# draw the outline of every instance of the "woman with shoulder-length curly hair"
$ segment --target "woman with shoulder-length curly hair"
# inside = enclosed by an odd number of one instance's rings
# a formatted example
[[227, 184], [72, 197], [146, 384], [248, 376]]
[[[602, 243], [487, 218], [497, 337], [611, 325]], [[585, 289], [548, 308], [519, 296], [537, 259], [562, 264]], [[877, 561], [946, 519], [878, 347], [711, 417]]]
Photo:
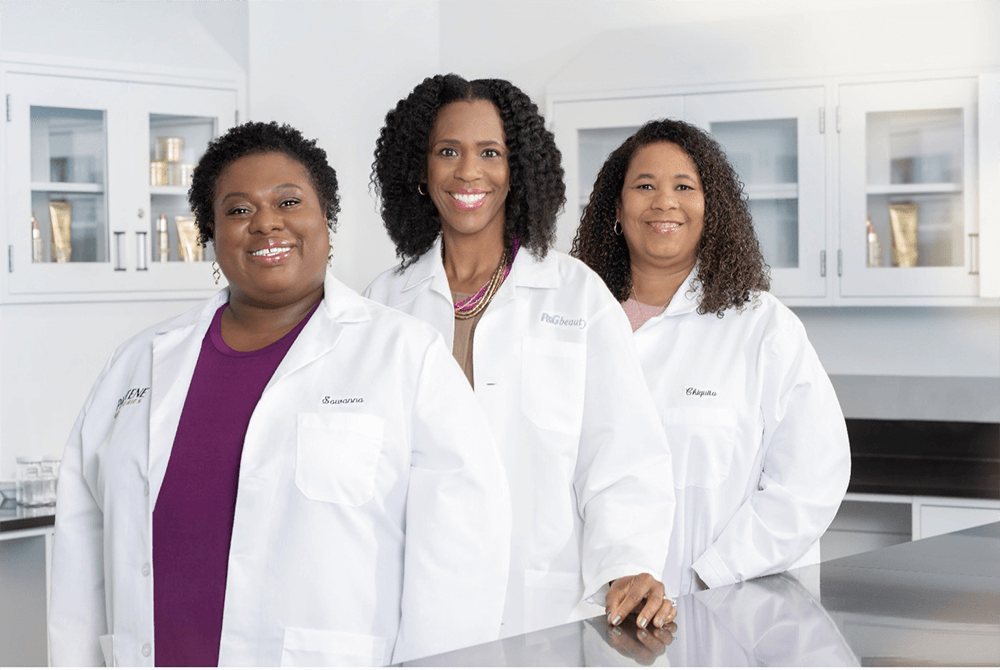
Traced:
[[781, 571], [819, 561], [819, 539], [838, 510], [849, 480], [850, 458], [844, 418], [830, 382], [798, 318], [768, 292], [768, 275], [739, 179], [718, 143], [702, 130], [681, 121], [661, 120], [647, 123], [610, 155], [599, 173], [571, 251], [602, 276], [629, 318], [648, 384], [671, 443], [677, 504], [670, 547], [662, 578], [668, 592], [681, 594]]
[[650, 624], [655, 635], [667, 635], [676, 611], [653, 574], [659, 573], [665, 555], [673, 509], [673, 491], [661, 484], [671, 478], [666, 440], [644, 385], [626, 318], [599, 278], [577, 260], [552, 250], [557, 214], [565, 201], [561, 155], [535, 104], [512, 83], [499, 79], [466, 80], [453, 74], [427, 78], [389, 112], [376, 145], [372, 181], [381, 199], [382, 217], [402, 263], [377, 277], [366, 292], [370, 297], [431, 323], [444, 337], [485, 409], [505, 461], [514, 512], [513, 541], [502, 637], [599, 614], [602, 605], [613, 625], [635, 610], [640, 629]]

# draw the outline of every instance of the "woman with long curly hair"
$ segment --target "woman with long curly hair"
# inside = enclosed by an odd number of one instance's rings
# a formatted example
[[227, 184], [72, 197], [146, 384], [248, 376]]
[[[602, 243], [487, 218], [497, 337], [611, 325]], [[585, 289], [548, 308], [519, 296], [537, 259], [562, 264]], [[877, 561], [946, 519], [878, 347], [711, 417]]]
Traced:
[[440, 332], [466, 374], [489, 419], [506, 465], [514, 515], [512, 551], [502, 638], [606, 612], [613, 626], [635, 610], [640, 629], [650, 625], [653, 636], [668, 635], [675, 609], [654, 577], [662, 569], [673, 512], [673, 491], [661, 484], [670, 480], [670, 458], [664, 435], [644, 383], [626, 318], [599, 278], [576, 259], [552, 251], [557, 213], [565, 200], [561, 156], [534, 103], [510, 82], [498, 79], [467, 80], [453, 74], [427, 78], [388, 113], [376, 147], [372, 181], [381, 199], [383, 220], [402, 263], [378, 276], [366, 292], [370, 297], [431, 323]]
[[834, 390], [798, 318], [768, 292], [768, 274], [739, 179], [719, 145], [706, 132], [682, 121], [662, 120], [647, 123], [609, 156], [599, 173], [571, 250], [603, 278], [631, 321], [645, 376], [671, 444], [677, 503], [670, 549], [661, 578], [669, 594], [682, 594], [778, 572], [819, 561], [819, 539], [839, 509], [850, 475], [850, 458], [845, 423]]

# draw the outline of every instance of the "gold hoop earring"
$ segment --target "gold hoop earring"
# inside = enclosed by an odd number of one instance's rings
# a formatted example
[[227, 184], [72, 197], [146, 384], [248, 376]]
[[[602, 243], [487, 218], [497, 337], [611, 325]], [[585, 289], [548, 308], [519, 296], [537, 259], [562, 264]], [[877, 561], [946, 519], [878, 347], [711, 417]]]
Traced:
[[418, 185], [417, 189], [418, 193], [422, 196], [426, 196], [427, 192], [423, 190], [422, 189], [423, 184], [421, 181]]
[[212, 263], [214, 283], [218, 286], [221, 276], [221, 272], [217, 262], [213, 260]]
[[621, 235], [623, 231], [620, 222], [616, 219], [614, 224], [613, 229], [615, 235]]

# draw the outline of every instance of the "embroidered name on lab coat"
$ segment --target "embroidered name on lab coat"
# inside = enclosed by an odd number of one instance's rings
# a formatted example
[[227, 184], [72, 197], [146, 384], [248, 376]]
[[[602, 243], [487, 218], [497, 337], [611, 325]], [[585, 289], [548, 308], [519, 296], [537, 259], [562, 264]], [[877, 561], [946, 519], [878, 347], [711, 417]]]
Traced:
[[568, 319], [559, 315], [552, 315], [542, 312], [540, 321], [551, 325], [577, 327], [581, 329], [586, 328], [586, 320], [582, 318], [572, 319]]
[[321, 401], [323, 405], [359, 404], [364, 403], [364, 397], [346, 398], [332, 398], [329, 396], [324, 396]]
[[710, 390], [703, 390], [691, 387], [686, 389], [686, 396], [696, 396], [700, 397], [707, 396], [717, 396], [717, 392]]
[[123, 397], [118, 400], [114, 416], [116, 418], [118, 417], [119, 413], [124, 406], [141, 403], [149, 390], [149, 386], [142, 388], [134, 388], [129, 390]]

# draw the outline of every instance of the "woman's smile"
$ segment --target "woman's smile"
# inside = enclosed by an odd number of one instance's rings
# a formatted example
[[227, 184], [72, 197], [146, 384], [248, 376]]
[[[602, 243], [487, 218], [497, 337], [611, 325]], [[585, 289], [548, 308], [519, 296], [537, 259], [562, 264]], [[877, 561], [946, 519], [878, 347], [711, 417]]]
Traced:
[[257, 262], [264, 265], [275, 265], [285, 260], [290, 256], [293, 246], [289, 244], [274, 240], [269, 240], [266, 247], [248, 252], [251, 257]]
[[479, 190], [457, 190], [450, 192], [451, 197], [455, 200], [455, 206], [459, 209], [465, 211], [471, 211], [480, 208], [486, 201], [487, 192]]

